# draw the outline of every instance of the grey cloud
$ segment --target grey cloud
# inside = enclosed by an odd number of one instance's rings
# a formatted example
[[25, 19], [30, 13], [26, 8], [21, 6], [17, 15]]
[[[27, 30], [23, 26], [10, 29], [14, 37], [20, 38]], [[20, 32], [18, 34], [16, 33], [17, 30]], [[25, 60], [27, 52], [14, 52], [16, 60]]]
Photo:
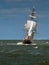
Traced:
[[4, 0], [7, 2], [17, 2], [22, 1], [24, 0]]
[[14, 11], [16, 10], [12, 9], [0, 9], [0, 15], [3, 15], [14, 14]]
[[30, 8], [22, 8], [24, 9], [18, 8], [11, 8], [9, 9], [0, 9], [0, 15], [10, 15], [8, 14], [12, 15], [10, 14], [16, 14], [24, 12], [28, 13], [26, 12], [30, 12]]
[[[29, 8], [25, 8], [21, 9], [17, 8], [13, 8], [9, 9], [0, 9], [0, 19], [9, 19], [13, 18], [11, 19], [15, 18], [13, 19], [20, 18], [18, 17], [22, 14], [24, 17], [29, 14], [30, 10]], [[25, 14], [25, 15], [24, 16], [24, 14]]]
[[0, 9], [0, 19], [8, 19], [15, 18], [19, 15], [17, 14], [18, 12], [16, 8], [15, 8], [11, 8], [13, 9]]
[[[30, 8], [11, 8], [9, 9], [0, 9], [0, 17], [9, 16], [17, 16], [22, 14], [26, 14], [27, 15], [31, 13], [31, 12]], [[45, 11], [43, 11], [37, 12], [37, 16], [40, 17], [48, 17], [49, 15], [49, 10]]]
[[40, 12], [36, 15], [40, 18], [49, 18], [49, 11], [43, 11], [41, 12]]
[[39, 13], [38, 18], [49, 18], [49, 14], [40, 14]]
[[[36, 0], [3, 0], [7, 2], [22, 2], [23, 1], [23, 2], [26, 2], [27, 1], [27, 2], [33, 2], [33, 1], [36, 1]], [[38, 0], [37, 0], [38, 1]]]

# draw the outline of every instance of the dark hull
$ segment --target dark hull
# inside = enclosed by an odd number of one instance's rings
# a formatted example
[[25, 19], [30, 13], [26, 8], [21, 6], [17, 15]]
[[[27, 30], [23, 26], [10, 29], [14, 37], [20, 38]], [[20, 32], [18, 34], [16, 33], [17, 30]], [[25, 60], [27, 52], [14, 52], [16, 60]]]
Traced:
[[25, 40], [24, 39], [23, 44], [32, 44], [32, 41], [28, 40]]

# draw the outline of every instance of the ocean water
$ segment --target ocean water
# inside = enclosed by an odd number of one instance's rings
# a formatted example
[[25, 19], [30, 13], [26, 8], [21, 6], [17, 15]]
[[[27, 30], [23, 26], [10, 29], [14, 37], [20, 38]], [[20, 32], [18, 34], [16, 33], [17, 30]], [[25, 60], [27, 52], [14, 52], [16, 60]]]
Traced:
[[40, 42], [35, 44], [37, 45], [16, 45], [16, 43], [7, 43], [7, 41], [5, 45], [5, 43], [0, 43], [0, 65], [49, 65], [49, 42]]

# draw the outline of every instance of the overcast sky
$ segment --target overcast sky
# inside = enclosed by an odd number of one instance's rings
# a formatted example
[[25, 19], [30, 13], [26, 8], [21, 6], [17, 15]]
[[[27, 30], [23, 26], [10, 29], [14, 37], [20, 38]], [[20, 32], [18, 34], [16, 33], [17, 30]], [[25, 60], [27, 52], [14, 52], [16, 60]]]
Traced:
[[33, 7], [35, 7], [36, 13], [37, 18], [36, 21], [38, 25], [36, 35], [35, 33], [34, 39], [49, 39], [49, 0], [0, 0], [0, 41], [2, 39], [6, 40], [6, 39], [10, 40], [11, 39], [12, 40], [13, 39], [17, 40], [15, 39], [23, 39], [25, 34], [24, 28], [24, 24], [26, 23], [29, 18], [29, 14], [31, 14], [31, 11]]

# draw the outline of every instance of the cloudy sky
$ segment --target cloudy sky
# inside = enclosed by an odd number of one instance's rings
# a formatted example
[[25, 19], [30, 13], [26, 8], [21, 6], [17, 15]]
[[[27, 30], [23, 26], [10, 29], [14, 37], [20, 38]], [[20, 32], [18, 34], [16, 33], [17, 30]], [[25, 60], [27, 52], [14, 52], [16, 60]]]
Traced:
[[27, 15], [31, 14], [31, 11], [33, 7], [35, 7], [37, 19], [36, 18], [38, 26], [37, 29], [37, 31], [34, 37], [34, 39], [49, 39], [49, 0], [0, 0], [0, 40], [5, 39], [3, 40], [8, 39], [8, 40], [12, 39], [16, 39], [14, 40], [19, 39], [23, 39], [25, 34], [24, 27], [24, 25], [29, 18], [29, 16]]

